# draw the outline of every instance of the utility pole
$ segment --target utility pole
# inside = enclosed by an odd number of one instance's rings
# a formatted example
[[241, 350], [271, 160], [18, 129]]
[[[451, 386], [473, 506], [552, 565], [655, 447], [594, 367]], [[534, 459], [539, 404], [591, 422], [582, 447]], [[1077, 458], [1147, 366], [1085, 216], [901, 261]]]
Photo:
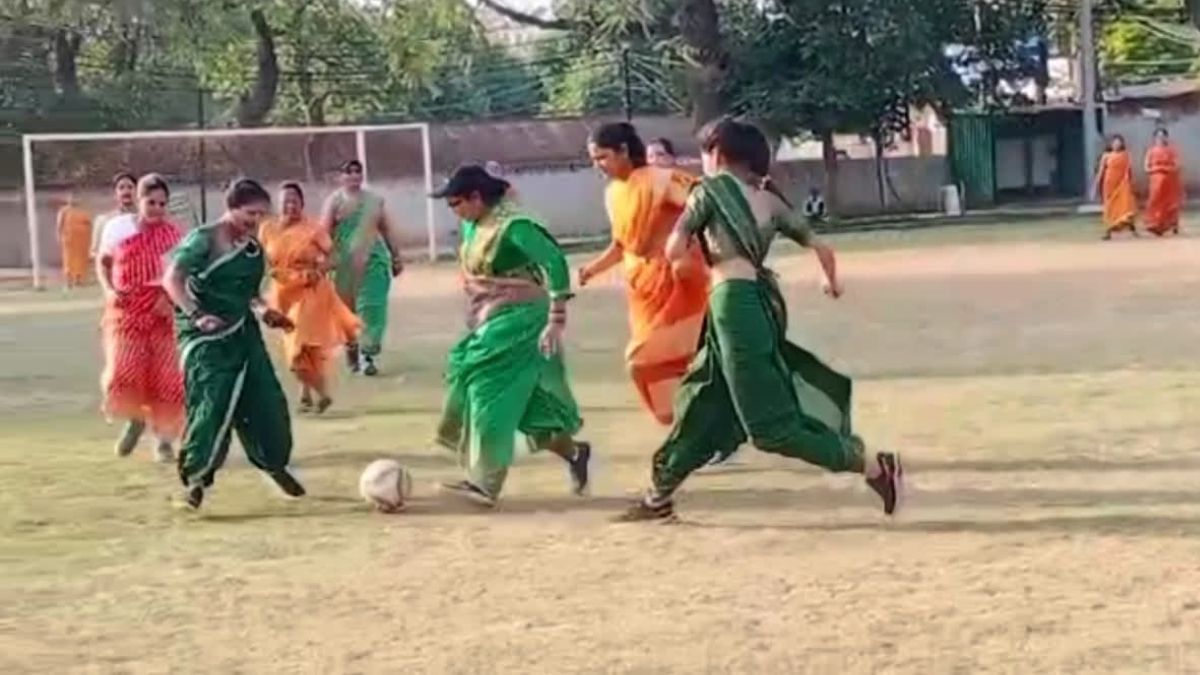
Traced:
[[1091, 193], [1092, 177], [1097, 168], [1100, 152], [1101, 132], [1097, 124], [1096, 95], [1098, 87], [1096, 80], [1096, 53], [1093, 20], [1093, 0], [1080, 0], [1079, 19], [1079, 79], [1082, 110], [1082, 137], [1083, 145], [1084, 177], [1088, 198], [1095, 197]]
[[631, 74], [630, 51], [629, 46], [625, 46], [622, 51], [622, 60], [621, 65], [623, 81], [623, 104], [624, 114], [627, 122], [632, 122], [633, 116], [632, 83]]
[[[207, 182], [205, 137], [199, 135], [198, 142], [200, 209], [200, 224], [207, 224]], [[207, 124], [205, 106], [205, 90], [199, 86], [196, 91], [196, 100], [197, 126], [199, 130], [206, 130]]]

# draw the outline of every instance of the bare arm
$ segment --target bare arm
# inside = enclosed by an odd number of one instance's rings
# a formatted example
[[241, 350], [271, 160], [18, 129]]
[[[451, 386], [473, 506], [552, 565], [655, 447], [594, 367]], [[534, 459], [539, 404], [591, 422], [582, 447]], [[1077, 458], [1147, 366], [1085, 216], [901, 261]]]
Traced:
[[66, 210], [62, 209], [57, 213], [56, 225], [57, 241], [61, 244], [64, 235], [66, 218], [65, 215]]
[[605, 250], [597, 257], [585, 265], [579, 272], [579, 286], [584, 286], [592, 279], [608, 271], [621, 262], [624, 254], [623, 246], [614, 239]]
[[338, 200], [337, 197], [338, 193], [334, 192], [329, 195], [322, 204], [319, 219], [320, 226], [326, 231], [332, 234], [336, 225], [336, 213]]
[[115, 295], [116, 291], [112, 281], [113, 261], [112, 256], [107, 254], [97, 254], [95, 261], [96, 276], [99, 283], [106, 295]]
[[687, 217], [686, 212], [677, 222], [667, 240], [664, 251], [666, 258], [671, 262], [678, 262], [686, 257], [691, 244], [692, 238], [687, 229]]
[[378, 219], [378, 231], [388, 249], [392, 259], [393, 275], [399, 275], [403, 269], [403, 265], [397, 229], [392, 221], [385, 204], [381, 203], [380, 211]]
[[189, 295], [186, 289], [187, 273], [173, 260], [169, 260], [167, 264], [163, 279], [163, 288], [173, 304], [185, 314], [191, 317], [197, 316], [200, 312], [199, 306]]

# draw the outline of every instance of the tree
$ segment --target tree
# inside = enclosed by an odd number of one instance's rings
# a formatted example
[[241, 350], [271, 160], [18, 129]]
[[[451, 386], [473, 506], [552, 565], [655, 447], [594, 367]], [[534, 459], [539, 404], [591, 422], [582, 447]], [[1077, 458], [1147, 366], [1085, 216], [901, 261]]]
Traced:
[[1004, 103], [998, 84], [1028, 72], [1030, 65], [1022, 62], [1019, 44], [1035, 30], [1038, 3], [966, 3], [961, 0], [850, 0], [833, 4], [819, 0], [779, 0], [731, 13], [737, 67], [727, 86], [734, 110], [755, 117], [781, 136], [796, 137], [809, 132], [821, 140], [826, 174], [826, 198], [832, 209], [837, 207], [837, 158], [834, 136], [838, 133], [855, 133], [874, 139], [878, 158], [896, 134], [907, 134], [910, 109], [929, 105], [944, 113], [975, 98], [988, 106]]
[[[478, 0], [479, 5], [521, 24], [554, 30], [567, 31], [588, 45], [581, 58], [595, 60], [600, 55], [618, 56], [627, 47], [641, 52], [665, 47], [676, 53], [686, 66], [686, 102], [696, 128], [725, 112], [724, 82], [729, 66], [729, 59], [722, 35], [717, 0], [564, 0], [552, 18], [534, 15], [513, 9], [505, 0]], [[580, 85], [569, 82], [563, 85], [568, 89]]]
[[1163, 30], [1162, 24], [1175, 24], [1188, 18], [1178, 0], [1127, 0], [1110, 8], [1111, 20], [1105, 24], [1101, 33], [1100, 52], [1107, 77], [1116, 83], [1160, 79], [1164, 77], [1186, 75], [1196, 71], [1200, 54], [1200, 44], [1194, 39]]

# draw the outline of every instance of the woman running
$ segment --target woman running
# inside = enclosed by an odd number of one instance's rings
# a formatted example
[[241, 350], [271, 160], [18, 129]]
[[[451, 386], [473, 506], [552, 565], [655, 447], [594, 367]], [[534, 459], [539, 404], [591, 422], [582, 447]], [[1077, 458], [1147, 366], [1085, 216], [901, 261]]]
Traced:
[[560, 247], [538, 222], [519, 212], [504, 197], [511, 185], [490, 175], [480, 165], [459, 168], [435, 197], [442, 198], [462, 221], [461, 269], [468, 302], [468, 332], [450, 351], [446, 376], [447, 392], [437, 440], [466, 459], [467, 479], [443, 486], [447, 491], [486, 507], [495, 506], [514, 456], [514, 435], [519, 432], [527, 437], [532, 450], [549, 450], [567, 462], [574, 492], [581, 495], [587, 488], [591, 447], [572, 438], [583, 424], [568, 382], [561, 346], [567, 318], [566, 303], [571, 297], [569, 268]]
[[1103, 201], [1104, 240], [1110, 240], [1115, 233], [1128, 229], [1135, 237], [1139, 235], [1136, 227], [1137, 205], [1133, 184], [1132, 163], [1123, 136], [1114, 135], [1110, 139], [1108, 149], [1102, 156], [1099, 169], [1095, 178], [1095, 187]]
[[178, 464], [180, 478], [185, 487], [184, 502], [188, 508], [199, 509], [227, 455], [232, 433], [236, 432], [250, 462], [269, 476], [285, 495], [294, 498], [305, 496], [305, 490], [287, 468], [293, 446], [287, 402], [262, 339], [259, 321], [271, 328], [291, 330], [295, 327], [285, 315], [267, 305], [259, 295], [265, 269], [262, 247], [254, 235], [260, 222], [270, 212], [270, 196], [256, 181], [239, 178], [225, 193], [226, 212], [214, 223], [192, 230], [174, 252], [165, 277], [165, 287], [176, 307], [176, 328], [186, 384], [187, 434]]
[[826, 293], [836, 299], [841, 293], [834, 253], [820, 242], [768, 179], [771, 155], [765, 136], [754, 126], [726, 119], [710, 126], [701, 134], [705, 180], [696, 188], [667, 245], [667, 257], [677, 260], [689, 252], [693, 238], [698, 238], [712, 266], [714, 284], [710, 295], [704, 343], [677, 394], [677, 417], [668, 438], [653, 457], [653, 490], [618, 519], [634, 521], [674, 518], [673, 495], [686, 478], [705, 463], [715, 450], [727, 454], [747, 440], [763, 451], [804, 460], [832, 471], [865, 474], [867, 484], [882, 498], [885, 514], [895, 512], [903, 473], [898, 455], [879, 452], [869, 459], [862, 441], [851, 433], [850, 416], [851, 381], [786, 339], [786, 310], [775, 275], [764, 264], [773, 238], [778, 232], [815, 251], [826, 278]]
[[1179, 233], [1180, 213], [1184, 198], [1184, 193], [1179, 154], [1176, 148], [1170, 141], [1168, 131], [1164, 128], [1160, 128], [1155, 131], [1153, 145], [1147, 152], [1145, 159], [1145, 169], [1149, 178], [1149, 196], [1145, 212], [1146, 229], [1157, 236]]
[[378, 372], [378, 360], [382, 347], [388, 319], [388, 300], [392, 278], [400, 274], [403, 268], [398, 245], [382, 198], [363, 187], [363, 164], [357, 160], [348, 160], [342, 167], [341, 188], [329, 196], [322, 210], [321, 222], [333, 238], [336, 248], [334, 278], [338, 292], [343, 301], [364, 323], [360, 341], [347, 344], [347, 359], [351, 371], [374, 377]]
[[260, 231], [260, 240], [267, 257], [273, 282], [268, 296], [270, 305], [288, 317], [296, 329], [284, 334], [283, 341], [287, 363], [301, 385], [299, 412], [325, 412], [332, 402], [329, 392], [329, 382], [331, 355], [340, 346], [356, 342], [361, 323], [339, 298], [329, 275], [333, 244], [328, 232], [304, 214], [304, 194], [299, 183], [287, 182], [280, 189], [280, 215], [263, 222]]
[[92, 234], [92, 254], [93, 258], [99, 259], [99, 248], [107, 223], [119, 217], [132, 216], [137, 212], [137, 202], [136, 193], [137, 177], [127, 172], [118, 172], [112, 180], [115, 208], [101, 215], [95, 219]]
[[631, 337], [625, 355], [628, 370], [645, 408], [664, 426], [673, 422], [672, 400], [679, 383], [697, 349], [707, 302], [708, 274], [699, 248], [688, 251], [674, 262], [664, 256], [664, 247], [673, 226], [685, 207], [689, 192], [697, 180], [683, 171], [647, 166], [646, 149], [633, 127], [625, 122], [601, 126], [591, 137], [588, 150], [595, 165], [610, 178], [605, 197], [612, 228], [612, 244], [598, 257], [580, 270], [579, 283], [581, 287], [618, 264], [624, 265]]
[[184, 426], [183, 386], [175, 343], [170, 301], [162, 286], [165, 256], [180, 242], [181, 232], [165, 216], [169, 193], [167, 183], [157, 174], [148, 174], [137, 183], [138, 210], [136, 218], [109, 221], [98, 249], [98, 277], [106, 296], [103, 329], [105, 364], [102, 380], [105, 414], [109, 417], [129, 420], [116, 446], [118, 456], [127, 456], [133, 452], [148, 424], [158, 438], [157, 459], [164, 463], [174, 459], [172, 444]]

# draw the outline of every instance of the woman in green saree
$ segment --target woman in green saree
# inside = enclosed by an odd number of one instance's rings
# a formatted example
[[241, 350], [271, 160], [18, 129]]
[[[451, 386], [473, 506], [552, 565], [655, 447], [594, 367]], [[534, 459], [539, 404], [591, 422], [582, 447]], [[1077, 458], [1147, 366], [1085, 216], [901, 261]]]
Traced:
[[359, 342], [346, 345], [347, 362], [351, 371], [374, 377], [378, 372], [378, 358], [381, 351], [388, 319], [388, 298], [393, 277], [398, 276], [403, 268], [400, 253], [382, 197], [363, 188], [363, 164], [358, 160], [348, 160], [341, 168], [341, 188], [329, 196], [322, 210], [322, 224], [328, 229], [335, 244], [334, 281], [341, 299], [364, 322]]
[[287, 402], [262, 338], [259, 321], [269, 327], [289, 331], [295, 327], [287, 317], [266, 305], [260, 294], [265, 268], [262, 246], [253, 234], [270, 209], [270, 197], [257, 181], [239, 178], [225, 194], [227, 210], [216, 222], [193, 229], [172, 253], [162, 284], [175, 306], [176, 330], [185, 382], [186, 434], [178, 460], [179, 475], [185, 490], [184, 505], [198, 510], [227, 456], [232, 434], [236, 433], [250, 462], [269, 476], [287, 497], [304, 497], [305, 490], [288, 469], [293, 443]]
[[519, 432], [527, 438], [531, 450], [548, 450], [566, 461], [574, 492], [581, 494], [587, 489], [591, 446], [573, 439], [583, 422], [569, 385], [561, 346], [567, 318], [566, 303], [571, 297], [569, 268], [560, 247], [538, 222], [516, 210], [505, 196], [512, 186], [475, 165], [458, 169], [434, 198], [443, 199], [462, 221], [461, 272], [468, 305], [467, 333], [450, 351], [445, 379], [447, 390], [443, 413], [437, 432], [439, 443], [459, 453], [467, 469], [467, 479], [442, 486], [446, 491], [487, 507], [495, 506], [514, 456], [514, 436]]
[[675, 400], [675, 422], [669, 435], [652, 460], [652, 490], [618, 519], [626, 521], [660, 520], [674, 518], [673, 494], [690, 474], [705, 464], [715, 454], [727, 455], [747, 440], [763, 451], [803, 460], [831, 471], [863, 474], [869, 487], [878, 494], [888, 515], [896, 510], [903, 474], [898, 454], [880, 452], [869, 458], [863, 442], [850, 431], [851, 381], [786, 339], [786, 308], [774, 273], [763, 265], [777, 232], [815, 251], [826, 277], [825, 294], [837, 299], [841, 294], [834, 253], [820, 242], [768, 179], [771, 151], [764, 134], [752, 125], [724, 119], [701, 132], [705, 178], [694, 190], [667, 244], [667, 258], [681, 260], [696, 237], [713, 271], [708, 312], [701, 348], [685, 376]]

